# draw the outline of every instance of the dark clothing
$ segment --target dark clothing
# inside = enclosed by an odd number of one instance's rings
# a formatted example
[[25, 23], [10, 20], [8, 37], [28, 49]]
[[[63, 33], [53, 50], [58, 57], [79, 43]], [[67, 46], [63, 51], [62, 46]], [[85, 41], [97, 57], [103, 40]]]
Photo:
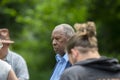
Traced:
[[65, 69], [69, 67], [71, 67], [71, 63], [68, 61], [66, 66]]
[[98, 59], [90, 59], [83, 61], [81, 61], [75, 64], [71, 67], [65, 70], [60, 79], [61, 80], [120, 80], [120, 64], [118, 64], [118, 60], [116, 59], [112, 59], [104, 57], [102, 57]]

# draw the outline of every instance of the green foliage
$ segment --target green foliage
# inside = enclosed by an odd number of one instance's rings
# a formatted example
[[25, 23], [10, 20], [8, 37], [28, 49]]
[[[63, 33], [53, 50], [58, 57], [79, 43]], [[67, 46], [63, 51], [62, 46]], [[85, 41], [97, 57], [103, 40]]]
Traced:
[[108, 53], [119, 53], [120, 51], [119, 47], [120, 43], [119, 40], [120, 42], [120, 37], [118, 37], [118, 34], [120, 30], [120, 29], [119, 25], [120, 27], [119, 21], [120, 23], [120, 13], [119, 9], [120, 5], [120, 1], [118, 0], [101, 0], [103, 1], [97, 0], [92, 0], [91, 3], [89, 11], [91, 14], [90, 13], [90, 18], [92, 18], [92, 20], [96, 21], [96, 23], [100, 24], [97, 26], [99, 31], [98, 32], [98, 36], [99, 34], [98, 38], [100, 39], [100, 48], [103, 52], [106, 51]]
[[[63, 23], [67, 23], [73, 26], [75, 23], [80, 22], [84, 22], [88, 20], [92, 20], [96, 22], [97, 27], [99, 46], [99, 50], [104, 54], [102, 55], [114, 56], [118, 56], [120, 51], [119, 47], [120, 43], [120, 38], [118, 34], [120, 30], [119, 25], [120, 17], [120, 13], [119, 9], [120, 5], [120, 1], [118, 0], [74, 0], [76, 1], [68, 0], [16, 0], [1, 0], [0, 5], [0, 28], [8, 28], [10, 31], [11, 36], [10, 34], [12, 40], [15, 40], [15, 44], [11, 44], [11, 49], [15, 51], [20, 53], [25, 59], [27, 62], [29, 70], [30, 76], [30, 80], [39, 80], [37, 79], [44, 80], [49, 80], [51, 73], [55, 63], [55, 59], [54, 58], [55, 54], [52, 48], [51, 39], [51, 33], [53, 28], [57, 25]], [[116, 57], [119, 58], [120, 60], [120, 57]]]

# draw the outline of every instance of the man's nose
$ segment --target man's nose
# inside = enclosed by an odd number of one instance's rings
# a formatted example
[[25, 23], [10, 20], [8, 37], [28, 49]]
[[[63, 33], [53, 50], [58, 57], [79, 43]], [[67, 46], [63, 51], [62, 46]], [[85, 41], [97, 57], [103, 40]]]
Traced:
[[56, 45], [57, 41], [54, 39], [53, 38], [52, 44], [55, 45]]

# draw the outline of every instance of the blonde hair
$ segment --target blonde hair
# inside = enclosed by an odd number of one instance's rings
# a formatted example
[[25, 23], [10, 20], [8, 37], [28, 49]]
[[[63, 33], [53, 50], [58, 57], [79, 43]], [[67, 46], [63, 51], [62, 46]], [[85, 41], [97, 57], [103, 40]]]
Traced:
[[74, 27], [76, 31], [76, 36], [78, 36], [82, 38], [88, 38], [88, 40], [90, 43], [90, 45], [97, 46], [97, 41], [96, 34], [97, 36], [96, 31], [96, 27], [94, 22], [89, 21], [86, 23], [81, 23], [83, 24], [77, 23], [75, 24]]
[[76, 31], [75, 35], [68, 41], [66, 48], [69, 54], [70, 52], [70, 50], [75, 47], [80, 47], [84, 48], [84, 52], [88, 50], [89, 49], [91, 49], [96, 48], [97, 50], [97, 44], [96, 31], [96, 27], [94, 22], [88, 21], [88, 22], [80, 24], [81, 23], [76, 23], [74, 26], [74, 27]]

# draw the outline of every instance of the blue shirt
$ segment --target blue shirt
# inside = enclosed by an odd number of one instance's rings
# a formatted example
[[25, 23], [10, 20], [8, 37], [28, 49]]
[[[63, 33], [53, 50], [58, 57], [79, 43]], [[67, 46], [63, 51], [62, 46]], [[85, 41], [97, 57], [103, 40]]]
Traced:
[[62, 58], [58, 53], [56, 56], [56, 62], [57, 60], [56, 66], [52, 75], [50, 79], [51, 80], [59, 80], [61, 75], [65, 69], [68, 62], [68, 55], [66, 53]]

